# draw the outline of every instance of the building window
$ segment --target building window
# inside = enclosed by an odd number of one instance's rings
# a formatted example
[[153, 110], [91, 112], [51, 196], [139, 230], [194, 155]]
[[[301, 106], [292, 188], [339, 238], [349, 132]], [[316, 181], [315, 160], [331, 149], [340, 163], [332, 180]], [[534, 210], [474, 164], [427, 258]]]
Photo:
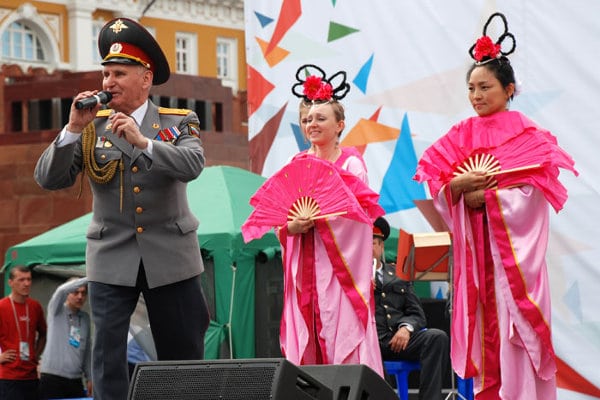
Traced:
[[32, 29], [23, 23], [19, 22], [14, 22], [6, 29], [2, 35], [2, 54], [3, 58], [8, 59], [39, 62], [40, 61], [45, 61], [44, 51], [38, 36]]
[[99, 53], [98, 43], [98, 39], [100, 31], [105, 24], [105, 21], [101, 20], [94, 20], [92, 23], [92, 50], [93, 64], [98, 65], [101, 63], [102, 59]]
[[235, 39], [225, 38], [217, 38], [217, 53], [216, 57], [217, 63], [217, 77], [222, 80], [222, 84], [225, 86], [232, 87], [236, 92], [237, 88], [237, 77], [238, 73], [237, 68], [237, 42]]
[[182, 74], [197, 74], [197, 67], [196, 63], [197, 57], [197, 44], [196, 35], [188, 33], [177, 32], [176, 35], [176, 72]]

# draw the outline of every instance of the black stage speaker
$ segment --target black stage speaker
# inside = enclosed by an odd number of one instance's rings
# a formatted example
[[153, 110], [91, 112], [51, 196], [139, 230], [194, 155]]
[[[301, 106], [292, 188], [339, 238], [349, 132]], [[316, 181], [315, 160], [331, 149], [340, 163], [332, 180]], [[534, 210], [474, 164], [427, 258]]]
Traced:
[[269, 359], [248, 359], [189, 361], [161, 361], [140, 363], [136, 365], [129, 388], [128, 400], [280, 400], [332, 400], [332, 390], [282, 357]]
[[305, 365], [298, 367], [331, 388], [334, 400], [397, 400], [398, 396], [392, 387], [378, 374], [370, 368], [364, 365], [352, 364], [345, 365]]

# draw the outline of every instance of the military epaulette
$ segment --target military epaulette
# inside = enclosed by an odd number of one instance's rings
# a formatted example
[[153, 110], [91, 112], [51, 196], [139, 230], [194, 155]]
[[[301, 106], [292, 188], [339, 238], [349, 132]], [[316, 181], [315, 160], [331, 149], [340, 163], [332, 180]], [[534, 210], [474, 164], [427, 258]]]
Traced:
[[111, 114], [112, 110], [113, 109], [102, 109], [97, 112], [96, 117], [107, 117]]
[[192, 112], [192, 111], [188, 109], [168, 108], [163, 107], [159, 107], [159, 114], [180, 115], [187, 115]]

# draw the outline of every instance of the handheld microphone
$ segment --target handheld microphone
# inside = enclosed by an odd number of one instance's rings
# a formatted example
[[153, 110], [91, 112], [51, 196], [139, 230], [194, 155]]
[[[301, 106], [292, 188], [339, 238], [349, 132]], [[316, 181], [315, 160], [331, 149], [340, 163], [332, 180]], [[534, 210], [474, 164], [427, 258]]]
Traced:
[[76, 109], [93, 108], [99, 103], [103, 104], [107, 104], [112, 98], [112, 94], [107, 91], [100, 91], [95, 95], [79, 100], [75, 104]]

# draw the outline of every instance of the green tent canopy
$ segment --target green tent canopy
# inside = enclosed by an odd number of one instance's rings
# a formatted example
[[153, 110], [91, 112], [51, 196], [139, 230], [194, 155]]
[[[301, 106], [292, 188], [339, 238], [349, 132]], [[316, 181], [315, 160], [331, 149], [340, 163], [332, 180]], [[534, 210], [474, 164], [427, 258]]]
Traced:
[[[219, 358], [220, 348], [224, 340], [229, 339], [230, 353], [233, 358], [253, 358], [255, 354], [255, 257], [260, 253], [269, 256], [276, 254], [280, 249], [278, 240], [272, 230], [260, 239], [244, 243], [240, 228], [252, 210], [248, 200], [264, 182], [266, 178], [242, 169], [226, 166], [206, 167], [199, 178], [187, 184], [190, 207], [200, 222], [198, 238], [205, 260], [212, 260], [214, 267], [214, 297], [215, 311], [205, 341], [205, 358], [210, 359]], [[93, 215], [89, 213], [7, 249], [3, 269], [7, 270], [16, 265], [25, 265], [38, 271], [66, 277], [85, 274], [86, 231]], [[393, 228], [386, 242], [386, 260], [395, 262], [398, 240], [398, 230]], [[417, 292], [427, 297], [430, 289], [417, 287]], [[5, 281], [5, 293], [9, 290]]]
[[[273, 256], [279, 249], [279, 243], [274, 233], [270, 232], [261, 238], [244, 244], [240, 228], [252, 210], [249, 200], [266, 179], [243, 169], [225, 166], [206, 167], [198, 179], [188, 183], [188, 196], [191, 209], [199, 220], [198, 239], [205, 258], [212, 259], [214, 263], [214, 281], [215, 311], [206, 338], [206, 359], [218, 358], [221, 342], [229, 337], [231, 348], [231, 356], [237, 358], [254, 358], [255, 341], [254, 310], [254, 277], [255, 259], [259, 252]], [[86, 233], [91, 217], [89, 213], [8, 249], [5, 258], [3, 269], [7, 270], [16, 265], [24, 265], [48, 270], [55, 269], [64, 274], [80, 275], [84, 274]], [[5, 281], [5, 291], [9, 290]]]

